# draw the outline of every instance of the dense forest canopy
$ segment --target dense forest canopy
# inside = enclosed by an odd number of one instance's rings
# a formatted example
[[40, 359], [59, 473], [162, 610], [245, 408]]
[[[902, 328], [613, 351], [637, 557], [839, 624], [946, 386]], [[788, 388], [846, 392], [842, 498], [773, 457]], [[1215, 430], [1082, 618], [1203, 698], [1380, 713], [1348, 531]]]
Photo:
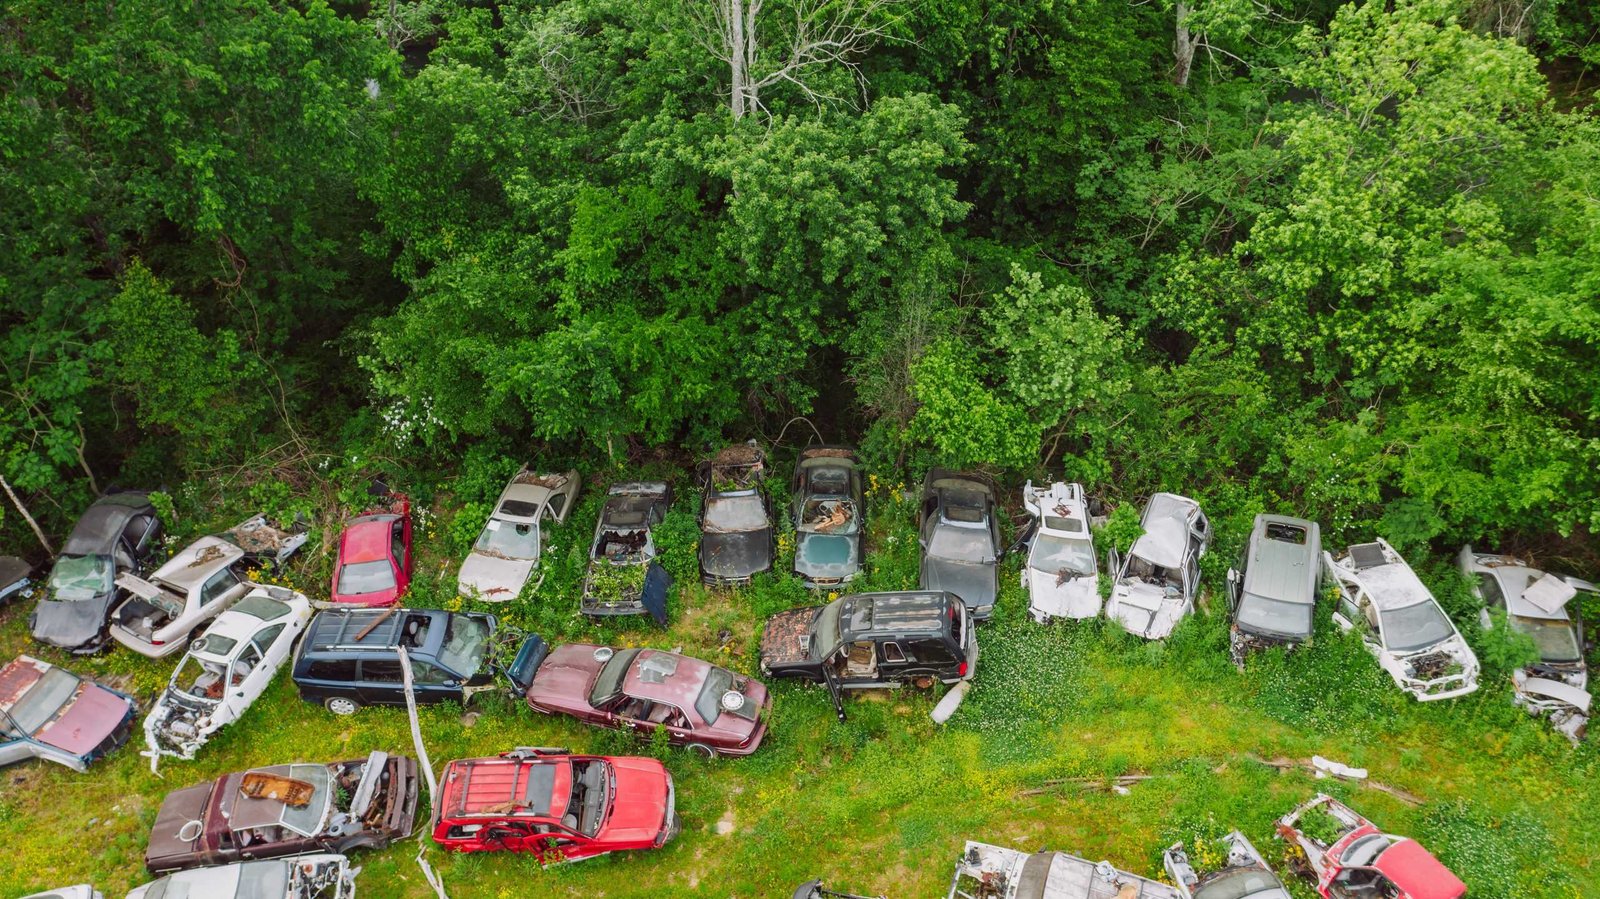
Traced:
[[277, 491], [374, 471], [447, 470], [475, 452], [631, 461], [662, 449], [775, 433], [805, 414], [889, 471], [943, 463], [1025, 474], [1053, 471], [1123, 497], [1187, 488], [1245, 507], [1282, 507], [1340, 528], [1377, 525], [1395, 543], [1584, 536], [1600, 525], [1600, 125], [1592, 114], [1600, 16], [1578, 0], [1408, 0], [1340, 5], [1329, 0], [572, 0], [521, 3], [168, 0], [91, 4], [12, 0], [0, 16], [0, 295], [0, 472], [15, 495], [3, 518], [5, 550], [39, 553], [18, 504], [55, 536], [108, 483]]

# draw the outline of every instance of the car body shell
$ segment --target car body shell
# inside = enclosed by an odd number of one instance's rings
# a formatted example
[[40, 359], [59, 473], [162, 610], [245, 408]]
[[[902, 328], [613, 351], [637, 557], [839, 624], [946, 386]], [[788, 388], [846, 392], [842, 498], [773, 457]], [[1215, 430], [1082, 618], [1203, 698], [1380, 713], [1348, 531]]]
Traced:
[[[566, 714], [595, 726], [635, 731], [649, 738], [660, 727], [672, 745], [695, 746], [708, 755], [745, 756], [757, 750], [765, 734], [772, 701], [763, 683], [677, 653], [651, 649], [615, 649], [589, 644], [565, 644], [548, 651], [541, 661], [526, 660], [534, 670], [524, 685], [515, 670], [511, 676], [533, 709], [548, 714]], [[594, 704], [596, 684], [608, 667], [624, 675], [614, 680], [609, 693]], [[707, 695], [704, 690], [715, 677], [714, 686], [726, 680], [726, 689]], [[536, 650], [544, 641], [531, 636], [525, 650]], [[714, 713], [708, 721], [707, 707]]]
[[1310, 639], [1322, 574], [1320, 528], [1316, 522], [1286, 516], [1257, 514], [1238, 567], [1227, 572], [1227, 588], [1232, 620], [1230, 631], [1230, 652], [1236, 664], [1241, 664], [1250, 652], [1274, 646], [1292, 647]]
[[992, 481], [981, 474], [933, 468], [924, 478], [919, 506], [918, 534], [922, 554], [919, 576], [919, 588], [926, 591], [946, 591], [961, 597], [979, 621], [990, 617], [998, 591], [998, 563], [1003, 551], [996, 513], [997, 492]]
[[[392, 607], [388, 609], [340, 608], [321, 610], [312, 621], [294, 659], [291, 675], [302, 699], [348, 714], [364, 706], [404, 706], [406, 699], [396, 648], [405, 646], [413, 672], [413, 693], [418, 704], [433, 704], [450, 701], [464, 704], [476, 693], [495, 689], [491, 650], [498, 626], [495, 616], [482, 613]], [[452, 660], [469, 655], [465, 642], [479, 636], [474, 670], [457, 670]]]
[[[562, 474], [536, 474], [524, 466], [512, 477], [497, 499], [488, 521], [458, 573], [458, 591], [462, 596], [490, 602], [504, 602], [518, 597], [539, 565], [544, 537], [543, 522], [564, 523], [576, 502], [582, 481], [577, 471], [570, 470]], [[496, 547], [496, 541], [511, 533], [517, 534], [518, 549], [511, 551], [504, 545]]]
[[291, 858], [263, 859], [183, 870], [135, 888], [127, 895], [127, 899], [153, 899], [178, 896], [208, 899], [354, 899], [356, 869], [351, 869], [344, 855], [329, 853], [297, 855]]
[[1111, 549], [1107, 567], [1113, 574], [1112, 591], [1106, 607], [1106, 616], [1121, 623], [1129, 632], [1146, 639], [1163, 639], [1193, 610], [1200, 588], [1199, 560], [1206, 554], [1212, 535], [1211, 524], [1196, 500], [1170, 493], [1155, 493], [1146, 504], [1141, 517], [1142, 532], [1124, 558]]
[[957, 861], [947, 899], [963, 899], [982, 896], [986, 899], [1150, 899], [1183, 899], [1174, 886], [1118, 869], [1106, 861], [1094, 862], [1071, 853], [1047, 850], [1031, 853], [974, 841], [967, 841]]
[[[399, 602], [408, 590], [414, 566], [413, 531], [409, 498], [395, 494], [385, 505], [350, 520], [339, 538], [330, 591], [331, 600], [336, 603], [374, 607], [392, 606]], [[374, 582], [357, 582], [355, 565], [387, 571], [387, 577], [380, 575]]]
[[[197, 866], [317, 852], [346, 852], [355, 847], [379, 848], [410, 834], [414, 827], [418, 792], [418, 766], [412, 759], [375, 752], [368, 757], [329, 764], [292, 764], [264, 767], [223, 775], [215, 780], [171, 792], [164, 798], [147, 844], [145, 867], [156, 874]], [[280, 792], [301, 784], [310, 789], [292, 799]], [[264, 784], [267, 790], [246, 791]]]
[[1091, 531], [1091, 519], [1082, 484], [1057, 482], [1037, 489], [1030, 480], [1023, 488], [1023, 504], [1034, 523], [1021, 576], [1022, 585], [1029, 595], [1030, 615], [1041, 624], [1056, 618], [1083, 619], [1099, 616], [1102, 603], [1098, 588], [1097, 563]]
[[55, 762], [80, 772], [127, 741], [138, 706], [129, 695], [89, 681], [43, 661], [24, 655], [0, 669], [0, 766], [35, 758]]
[[[1318, 794], [1278, 821], [1278, 835], [1301, 851], [1314, 877], [1318, 894], [1326, 899], [1367, 899], [1376, 895], [1395, 899], [1460, 899], [1467, 894], [1463, 882], [1413, 839], [1383, 833], [1369, 820], [1326, 794]], [[1333, 819], [1339, 835], [1327, 844], [1301, 828], [1301, 822], [1307, 814], [1325, 813]]]
[[[670, 485], [664, 482], [626, 482], [610, 486], [597, 519], [580, 600], [582, 614], [598, 617], [643, 614], [648, 611], [642, 597], [645, 573], [658, 554], [652, 533], [655, 526], [661, 523], [672, 503], [673, 495]], [[626, 573], [639, 569], [637, 586], [631, 582]], [[616, 581], [613, 591], [601, 586]]]
[[851, 582], [861, 573], [863, 564], [866, 511], [860, 463], [852, 449], [836, 446], [815, 446], [802, 451], [796, 463], [791, 489], [791, 516], [796, 538], [793, 570], [805, 586], [815, 589], [836, 589]]
[[[1324, 571], [1338, 593], [1333, 620], [1343, 631], [1356, 631], [1382, 667], [1404, 691], [1420, 701], [1435, 701], [1467, 695], [1478, 688], [1479, 664], [1475, 654], [1433, 596], [1402, 557], [1381, 537], [1372, 543], [1352, 545], [1338, 557], [1323, 551]], [[1408, 636], [1403, 627], [1413, 619], [1427, 623], [1419, 636]]]
[[36, 586], [32, 579], [33, 569], [29, 563], [20, 558], [0, 555], [0, 607], [11, 602], [31, 599], [36, 594]]
[[673, 780], [661, 762], [649, 758], [569, 755], [562, 751], [521, 750], [496, 757], [459, 760], [448, 763], [440, 780], [438, 804], [432, 819], [432, 839], [444, 848], [459, 852], [510, 851], [531, 853], [542, 865], [576, 861], [612, 852], [660, 848], [680, 831]]
[[275, 674], [289, 657], [294, 644], [311, 617], [308, 598], [285, 588], [258, 585], [244, 598], [214, 619], [200, 638], [193, 642], [144, 721], [144, 729], [153, 771], [162, 755], [191, 760], [213, 733], [240, 718], [267, 687]]
[[697, 467], [702, 494], [699, 522], [701, 532], [698, 553], [702, 583], [716, 587], [747, 585], [757, 575], [772, 569], [774, 554], [774, 534], [772, 504], [765, 484], [766, 460], [764, 452], [753, 441], [728, 447]]
[[1197, 871], [1182, 842], [1176, 843], [1163, 852], [1163, 865], [1168, 877], [1185, 899], [1292, 899], [1290, 892], [1256, 848], [1242, 833], [1236, 830], [1215, 842], [1220, 846], [1222, 863], [1210, 871]]
[[58, 888], [22, 897], [20, 899], [104, 899], [104, 894], [89, 884], [80, 884], [71, 886]]
[[35, 640], [77, 653], [92, 653], [103, 649], [109, 640], [107, 627], [110, 609], [117, 596], [115, 577], [124, 572], [142, 573], [151, 554], [157, 547], [162, 525], [158, 514], [145, 492], [127, 491], [108, 494], [97, 499], [76, 524], [45, 583], [44, 595], [30, 616], [30, 629]]
[[119, 643], [142, 654], [160, 659], [186, 647], [188, 636], [245, 595], [252, 586], [242, 578], [235, 565], [245, 557], [241, 549], [217, 537], [203, 537], [161, 566], [147, 579], [124, 572], [115, 583], [125, 591], [125, 598], [112, 610], [111, 636]]

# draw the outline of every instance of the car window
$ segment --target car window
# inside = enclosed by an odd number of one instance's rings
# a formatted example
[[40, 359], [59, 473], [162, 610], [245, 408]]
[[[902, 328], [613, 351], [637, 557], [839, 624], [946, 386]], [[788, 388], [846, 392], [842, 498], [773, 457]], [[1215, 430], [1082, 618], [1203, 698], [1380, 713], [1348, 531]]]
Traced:
[[403, 521], [397, 519], [392, 527], [392, 543], [391, 548], [393, 557], [397, 560], [403, 561], [404, 555]]
[[412, 665], [415, 683], [429, 685], [442, 685], [455, 679], [450, 673], [437, 666], [423, 662], [414, 661]]
[[202, 605], [209, 604], [223, 595], [240, 583], [240, 579], [232, 569], [226, 568], [213, 575], [203, 586], [201, 592], [200, 601]]
[[111, 556], [96, 555], [74, 556], [62, 555], [55, 563], [47, 583], [47, 589], [55, 599], [68, 601], [87, 600], [112, 591], [115, 570]]
[[74, 675], [60, 668], [49, 668], [11, 708], [9, 716], [0, 715], [0, 734], [13, 740], [33, 733], [54, 717], [57, 712], [77, 690], [80, 680]]
[[886, 642], [881, 645], [883, 658], [887, 662], [902, 662], [906, 661], [906, 657], [905, 653], [898, 643], [892, 642]]
[[568, 497], [564, 494], [553, 494], [548, 501], [548, 510], [550, 517], [555, 518], [561, 515]]
[[1501, 607], [1506, 599], [1497, 579], [1492, 573], [1480, 572], [1478, 576], [1480, 583], [1480, 590], [1486, 603], [1492, 607]]
[[355, 662], [351, 660], [316, 660], [308, 664], [304, 677], [311, 679], [341, 681], [349, 681], [355, 679]]
[[347, 564], [340, 569], [338, 585], [338, 593], [346, 595], [355, 595], [375, 593], [394, 588], [396, 584], [395, 572], [392, 564], [387, 559]]
[[954, 661], [954, 656], [946, 645], [940, 640], [929, 639], [916, 641], [909, 644], [907, 648], [914, 659], [927, 663], [949, 663]]
[[1414, 651], [1432, 646], [1452, 636], [1453, 628], [1438, 606], [1431, 602], [1421, 602], [1407, 607], [1383, 612], [1381, 625], [1384, 642], [1390, 650], [1398, 652]]
[[366, 660], [361, 663], [361, 680], [370, 683], [402, 683], [401, 663], [397, 660], [392, 661], [384, 660]]
[[137, 549], [150, 530], [151, 518], [147, 516], [132, 516], [124, 528], [122, 536], [129, 546]]
[[464, 615], [454, 615], [449, 618], [445, 642], [439, 651], [438, 660], [441, 665], [465, 677], [471, 677], [479, 672], [488, 649], [491, 632], [489, 624], [484, 620]]
[[279, 624], [260, 630], [252, 640], [252, 644], [264, 655], [285, 628], [286, 624]]
[[953, 560], [980, 563], [995, 562], [992, 537], [987, 529], [948, 525], [935, 528], [927, 548], [928, 555]]
[[244, 648], [234, 662], [231, 669], [229, 680], [229, 686], [234, 687], [240, 686], [249, 675], [262, 662], [262, 653], [253, 642]]

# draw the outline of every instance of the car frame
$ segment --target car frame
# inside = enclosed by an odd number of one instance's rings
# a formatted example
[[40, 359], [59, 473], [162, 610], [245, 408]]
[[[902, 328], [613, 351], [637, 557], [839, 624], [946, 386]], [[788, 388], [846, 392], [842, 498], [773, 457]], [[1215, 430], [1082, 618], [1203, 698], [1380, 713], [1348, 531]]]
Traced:
[[1236, 830], [1215, 841], [1221, 848], [1220, 856], [1215, 853], [1202, 853], [1201, 857], [1221, 858], [1221, 863], [1210, 870], [1197, 871], [1182, 841], [1175, 843], [1163, 852], [1163, 866], [1169, 878], [1185, 899], [1292, 899], [1290, 892], [1257, 849], [1240, 831]]
[[997, 516], [997, 490], [991, 478], [976, 472], [957, 472], [935, 467], [925, 475], [918, 507], [918, 539], [921, 552], [919, 567], [919, 589], [926, 591], [946, 591], [961, 597], [979, 621], [991, 617], [998, 592], [998, 564], [1004, 553]]
[[522, 593], [535, 570], [539, 568], [544, 540], [543, 522], [547, 519], [557, 524], [564, 523], [575, 505], [581, 485], [581, 478], [575, 469], [561, 474], [539, 474], [523, 465], [502, 490], [485, 525], [458, 571], [457, 588], [461, 596], [489, 602], [503, 602], [515, 599]]
[[21, 897], [21, 899], [104, 899], [104, 894], [89, 884], [78, 884], [70, 886], [61, 887]]
[[[1091, 528], [1093, 524], [1083, 484], [1054, 482], [1043, 488], [1035, 487], [1030, 479], [1022, 490], [1023, 507], [1033, 519], [1025, 542], [1028, 550], [1020, 575], [1021, 584], [1029, 596], [1029, 613], [1036, 622], [1044, 624], [1056, 618], [1083, 619], [1099, 616], [1102, 606], [1098, 585], [1098, 566]], [[1077, 546], [1078, 559], [1071, 558], [1072, 546]]]
[[[318, 704], [338, 715], [352, 715], [364, 706], [403, 706], [407, 702], [397, 647], [405, 646], [413, 673], [412, 693], [418, 705], [451, 701], [466, 704], [474, 694], [497, 689], [494, 661], [498, 619], [485, 613], [391, 607], [380, 609], [349, 607], [322, 610], [312, 621], [291, 665], [291, 676], [302, 700]], [[458, 621], [472, 621], [487, 628], [478, 643], [475, 671], [458, 670], [454, 659], [448, 658], [453, 642], [463, 634], [455, 628]], [[458, 647], [457, 655], [468, 647]]]
[[1290, 648], [1312, 639], [1315, 609], [1322, 582], [1321, 537], [1318, 523], [1282, 515], [1258, 514], [1254, 519], [1251, 534], [1241, 552], [1238, 568], [1229, 568], [1226, 579], [1231, 621], [1229, 644], [1233, 663], [1242, 667], [1247, 654], [1274, 646]]
[[698, 520], [701, 533], [697, 552], [702, 582], [709, 586], [724, 587], [748, 585], [756, 575], [772, 570], [775, 551], [775, 525], [771, 500], [766, 487], [767, 462], [765, 452], [753, 440], [727, 447], [696, 467], [702, 496]]
[[0, 607], [13, 601], [31, 599], [36, 591], [32, 578], [33, 566], [25, 560], [17, 557], [0, 555]]
[[650, 614], [664, 627], [667, 622], [666, 603], [672, 577], [656, 562], [657, 550], [653, 538], [653, 528], [663, 520], [673, 501], [672, 487], [664, 481], [616, 483], [609, 487], [597, 518], [580, 597], [580, 610], [585, 616], [604, 617]]
[[634, 731], [647, 738], [662, 730], [671, 745], [683, 746], [705, 757], [750, 755], [757, 749], [766, 733], [772, 703], [766, 687], [760, 681], [676, 652], [645, 648], [616, 648], [575, 642], [552, 648], [536, 634], [525, 641], [506, 676], [533, 709], [544, 714], [566, 714], [593, 726]]
[[834, 445], [818, 445], [802, 450], [796, 462], [791, 482], [791, 518], [795, 535], [795, 549], [792, 570], [809, 589], [841, 589], [858, 577], [863, 570], [867, 511], [859, 458], [851, 448]]
[[[1338, 594], [1333, 620], [1344, 632], [1357, 631], [1364, 645], [1400, 688], [1420, 701], [1435, 701], [1467, 695], [1478, 689], [1479, 664], [1476, 655], [1442, 607], [1400, 554], [1380, 536], [1370, 543], [1351, 545], [1338, 558], [1325, 550], [1322, 557], [1329, 581]], [[1391, 635], [1398, 626], [1421, 624], [1428, 629], [1416, 645], [1392, 646]]]
[[[1428, 851], [1412, 839], [1384, 833], [1373, 822], [1328, 795], [1320, 793], [1277, 821], [1277, 835], [1302, 853], [1320, 895], [1326, 899], [1369, 899], [1374, 896], [1385, 896], [1391, 899], [1460, 899], [1466, 895], [1466, 886]], [[1299, 825], [1306, 815], [1320, 810], [1329, 814], [1339, 833], [1331, 842], [1324, 842]], [[1392, 892], [1382, 892], [1384, 883], [1393, 888]]]
[[[177, 871], [135, 888], [127, 894], [127, 899], [159, 899], [170, 894], [217, 899], [354, 899], [356, 891], [354, 880], [360, 869], [351, 869], [345, 856], [333, 853], [318, 853], [285, 858], [263, 859]], [[262, 885], [283, 886], [283, 893], [266, 894], [260, 889]], [[239, 888], [248, 880], [255, 883], [255, 888], [243, 891]]]
[[[89, 765], [128, 742], [138, 707], [133, 697], [24, 654], [0, 669], [0, 767], [36, 758], [60, 764], [79, 772], [86, 771]], [[31, 700], [39, 707], [18, 708]]]
[[1141, 514], [1141, 535], [1136, 538], [1125, 557], [1112, 548], [1108, 550], [1108, 570], [1113, 576], [1112, 591], [1105, 608], [1106, 617], [1120, 622], [1131, 633], [1146, 639], [1164, 639], [1194, 608], [1201, 587], [1199, 561], [1205, 556], [1212, 538], [1211, 523], [1196, 500], [1181, 495], [1163, 492], [1151, 495]]
[[966, 899], [980, 895], [986, 899], [1053, 899], [1070, 896], [1074, 899], [1183, 899], [1174, 886], [1119, 869], [1105, 861], [1095, 862], [1068, 852], [1045, 850], [1031, 853], [976, 841], [968, 840], [957, 860], [947, 899]]
[[[415, 562], [413, 525], [409, 498], [402, 494], [389, 494], [383, 503], [370, 507], [361, 514], [347, 521], [339, 536], [330, 587], [330, 598], [333, 603], [355, 606], [379, 607], [396, 605], [404, 598], [411, 581]], [[354, 573], [355, 566], [365, 566], [358, 577]]]
[[[139, 491], [115, 491], [99, 497], [76, 523], [44, 583], [43, 595], [28, 619], [33, 639], [79, 654], [97, 653], [110, 643], [108, 628], [111, 607], [119, 594], [114, 579], [123, 572], [141, 573], [158, 544], [163, 524], [147, 493]], [[71, 589], [71, 598], [63, 598]]]

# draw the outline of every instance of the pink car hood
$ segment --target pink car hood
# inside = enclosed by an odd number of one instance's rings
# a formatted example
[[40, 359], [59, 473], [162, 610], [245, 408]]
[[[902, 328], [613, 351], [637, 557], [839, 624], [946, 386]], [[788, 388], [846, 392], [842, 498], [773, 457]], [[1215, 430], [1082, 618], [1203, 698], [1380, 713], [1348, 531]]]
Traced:
[[104, 687], [85, 682], [60, 715], [40, 729], [35, 735], [36, 739], [78, 756], [86, 755], [103, 743], [117, 728], [129, 713], [131, 704], [129, 700]]

